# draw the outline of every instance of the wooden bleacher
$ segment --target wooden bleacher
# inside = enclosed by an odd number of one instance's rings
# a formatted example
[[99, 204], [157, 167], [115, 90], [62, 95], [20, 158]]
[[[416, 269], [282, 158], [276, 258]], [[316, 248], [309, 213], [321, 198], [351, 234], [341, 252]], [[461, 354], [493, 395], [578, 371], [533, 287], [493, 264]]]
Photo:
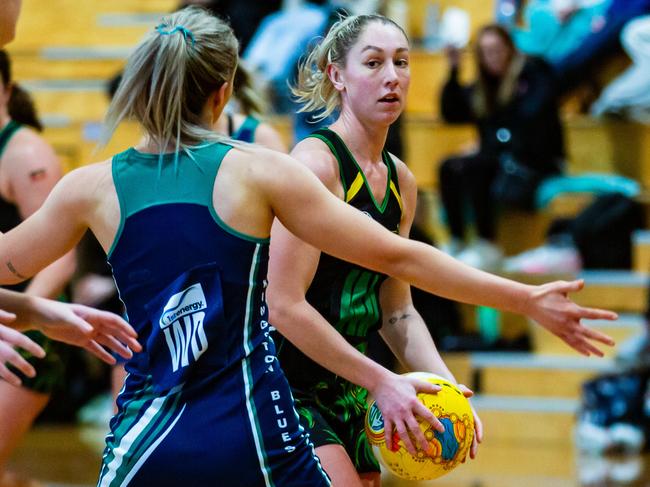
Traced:
[[[461, 153], [471, 147], [476, 137], [471, 126], [450, 126], [439, 121], [438, 96], [449, 71], [443, 53], [422, 53], [415, 51], [412, 58], [412, 82], [404, 133], [407, 151], [406, 160], [415, 174], [421, 190], [434, 192], [437, 187], [437, 167], [449, 155]], [[581, 174], [587, 172], [599, 172], [624, 175], [639, 182], [644, 192], [640, 200], [648, 209], [646, 192], [650, 189], [650, 127], [629, 122], [609, 120], [594, 120], [589, 117], [572, 115], [581, 103], [579, 97], [571, 97], [563, 106], [569, 174]], [[556, 198], [546, 210], [535, 215], [511, 211], [505, 212], [499, 220], [498, 239], [508, 256], [542, 244], [549, 223], [555, 218], [574, 216], [591, 201], [593, 195], [571, 194]], [[588, 281], [588, 289], [576, 298], [582, 302], [596, 306], [611, 306], [616, 309], [639, 313], [647, 307], [646, 285], [633, 276], [626, 279], [634, 284], [620, 284], [620, 276], [606, 275], [598, 283]], [[621, 326], [598, 325], [621, 341], [640, 331], [642, 319], [634, 319], [639, 315], [631, 315], [633, 319], [622, 320]], [[562, 350], [568, 353], [568, 348], [537, 327], [533, 327], [533, 340], [541, 352]], [[641, 241], [650, 242], [650, 237], [638, 236], [635, 248], [635, 270], [650, 272], [650, 244], [642, 245]], [[508, 338], [524, 332], [530, 327], [519, 317], [505, 313], [502, 317], [502, 332]], [[629, 62], [624, 56], [608, 64], [604, 72], [598, 76], [598, 82], [603, 85], [626, 67]], [[475, 69], [469, 52], [465, 52], [461, 60], [461, 74], [466, 81], [473, 76]], [[419, 13], [412, 12], [412, 22], [421, 22], [425, 7], [417, 1]], [[474, 316], [474, 308], [463, 309], [466, 321], [471, 323]]]
[[[109, 2], [97, 1], [54, 0], [48, 2], [46, 7], [40, 0], [23, 0], [22, 12], [16, 38], [9, 48], [11, 53], [38, 52], [45, 48], [79, 46], [87, 47], [96, 46], [131, 46], [138, 42], [144, 33], [150, 29], [158, 16], [173, 10], [178, 2], [174, 0], [112, 0]], [[123, 22], [115, 22], [115, 17], [122, 15]]]
[[633, 270], [637, 272], [650, 272], [650, 230], [639, 230], [633, 234], [632, 241], [633, 239]]
[[[634, 312], [630, 313], [623, 312], [619, 314], [619, 319], [615, 322], [597, 320], [587, 321], [588, 325], [593, 328], [612, 337], [616, 342], [619, 345], [627, 340], [640, 335], [643, 331], [645, 327], [645, 320], [642, 315]], [[534, 325], [530, 327], [531, 340], [535, 353], [545, 356], [552, 355], [576, 356], [575, 354], [569, 347], [552, 335], [541, 328]], [[611, 358], [616, 354], [617, 348], [604, 350], [607, 356]]]
[[70, 91], [70, 84], [62, 89], [57, 89], [56, 86], [39, 89], [29, 89], [34, 99], [38, 112], [44, 116], [56, 114], [63, 117], [73, 123], [82, 123], [90, 121], [101, 121], [108, 109], [109, 101], [104, 82], [99, 82], [94, 86], [87, 88], [80, 87], [74, 91]]
[[104, 58], [95, 59], [91, 58], [79, 59], [45, 59], [38, 53], [21, 54], [12, 52], [13, 73], [16, 80], [73, 80], [84, 79], [107, 80], [123, 68], [124, 62], [123, 58], [108, 59]]

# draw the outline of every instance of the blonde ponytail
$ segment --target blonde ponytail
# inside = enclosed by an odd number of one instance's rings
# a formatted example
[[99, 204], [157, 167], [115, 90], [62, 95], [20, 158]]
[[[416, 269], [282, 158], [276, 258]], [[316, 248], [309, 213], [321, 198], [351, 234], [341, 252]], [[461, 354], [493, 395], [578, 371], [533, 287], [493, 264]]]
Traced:
[[225, 140], [223, 136], [202, 125], [201, 114], [209, 96], [226, 82], [231, 82], [238, 60], [238, 43], [230, 27], [221, 20], [209, 14], [206, 10], [196, 7], [189, 7], [164, 18], [158, 26], [143, 39], [129, 58], [119, 87], [112, 100], [106, 118], [102, 144], [106, 144], [123, 119], [133, 119], [140, 123], [148, 137], [160, 147], [161, 153], [168, 151], [172, 145], [178, 152], [204, 141], [216, 141]]

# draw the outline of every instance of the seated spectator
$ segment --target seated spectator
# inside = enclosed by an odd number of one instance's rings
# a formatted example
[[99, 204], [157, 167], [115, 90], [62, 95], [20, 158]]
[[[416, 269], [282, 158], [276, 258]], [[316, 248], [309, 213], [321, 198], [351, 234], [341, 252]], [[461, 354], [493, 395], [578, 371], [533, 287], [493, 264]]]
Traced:
[[563, 93], [569, 91], [587, 78], [589, 71], [602, 62], [604, 58], [616, 52], [619, 47], [619, 37], [623, 28], [628, 21], [645, 14], [650, 13], [650, 0], [612, 0], [600, 20], [593, 25], [592, 32], [574, 49], [561, 58], [552, 63], [558, 77], [558, 90]]
[[605, 13], [613, 0], [534, 0], [527, 3], [523, 11], [523, 27], [513, 29], [512, 34], [517, 48], [528, 55], [534, 55], [542, 57], [551, 64], [559, 61], [567, 56], [576, 49], [593, 33], [602, 28]]
[[609, 84], [591, 108], [592, 114], [596, 116], [607, 114], [616, 114], [643, 123], [650, 124], [650, 15], [645, 15], [634, 19], [628, 22], [621, 33], [621, 43], [633, 63], [627, 70]]
[[[440, 193], [452, 238], [447, 250], [471, 266], [493, 270], [499, 267], [502, 255], [495, 243], [495, 209], [499, 203], [524, 209], [533, 209], [535, 190], [544, 177], [560, 173], [564, 154], [562, 130], [558, 114], [552, 70], [542, 59], [525, 56], [517, 51], [507, 31], [498, 25], [489, 25], [479, 31], [475, 50], [478, 78], [472, 86], [462, 86], [458, 80], [459, 51], [449, 48], [450, 76], [442, 92], [441, 109], [444, 119], [451, 123], [474, 123], [479, 133], [479, 146], [476, 152], [449, 158], [442, 163], [439, 170]], [[466, 202], [468, 202], [475, 218], [477, 240], [465, 248], [466, 229]]]

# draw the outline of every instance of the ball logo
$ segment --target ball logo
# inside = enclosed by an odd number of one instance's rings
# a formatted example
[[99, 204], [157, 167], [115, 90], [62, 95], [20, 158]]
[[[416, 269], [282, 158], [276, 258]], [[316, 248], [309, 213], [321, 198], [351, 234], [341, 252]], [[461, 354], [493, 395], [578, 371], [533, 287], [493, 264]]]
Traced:
[[366, 433], [371, 444], [381, 444], [384, 440], [384, 422], [383, 417], [376, 403], [374, 401], [367, 411]]
[[163, 332], [170, 354], [173, 372], [176, 372], [179, 368], [189, 366], [190, 351], [195, 362], [208, 348], [208, 341], [204, 329], [205, 310], [207, 305], [201, 283], [197, 283], [170, 297], [159, 320], [159, 325]]

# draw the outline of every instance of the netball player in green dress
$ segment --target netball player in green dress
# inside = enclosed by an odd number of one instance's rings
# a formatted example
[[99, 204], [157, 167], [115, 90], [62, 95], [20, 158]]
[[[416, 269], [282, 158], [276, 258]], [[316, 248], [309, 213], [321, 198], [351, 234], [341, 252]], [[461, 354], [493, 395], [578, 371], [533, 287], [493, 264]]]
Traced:
[[[455, 382], [455, 378], [443, 362], [420, 315], [413, 307], [409, 285], [405, 280], [340, 260], [300, 240], [276, 222], [272, 235], [269, 281], [270, 321], [286, 338], [278, 343], [278, 356], [290, 383], [298, 411], [327, 473], [337, 486], [380, 485], [379, 467], [363, 431], [368, 391], [376, 400], [384, 416], [387, 444], [391, 443], [390, 435], [395, 429], [411, 452], [415, 452], [408, 430], [422, 447], [426, 445], [414, 414], [419, 406], [412, 380], [392, 373], [365, 357], [369, 332], [376, 328], [400, 361], [408, 370], [433, 372]], [[409, 84], [409, 42], [403, 30], [390, 19], [375, 15], [351, 16], [335, 24], [322, 42], [310, 54], [301, 69], [295, 93], [308, 111], [320, 110], [325, 117], [338, 108], [340, 115], [328, 129], [318, 130], [295, 147], [291, 154], [309, 168], [332, 194], [407, 242], [415, 211], [417, 188], [415, 178], [404, 163], [384, 150], [388, 128], [404, 110]], [[585, 355], [602, 353], [588, 341], [609, 342], [605, 337], [578, 324], [580, 317], [595, 316], [569, 302], [565, 294], [581, 289], [582, 282], [557, 282], [539, 286], [528, 286], [486, 274], [435, 252], [439, 268], [431, 277], [429, 291], [452, 299], [526, 314]], [[475, 413], [476, 441], [482, 439], [482, 425]], [[375, 252], [378, 241], [365, 238], [367, 252]], [[336, 217], [325, 212], [317, 217], [325, 221]], [[577, 336], [564, 327], [580, 326]], [[346, 227], [350, 236], [357, 236], [356, 228]], [[478, 446], [475, 442], [469, 454], [474, 458]], [[443, 427], [434, 419], [433, 427]], [[467, 397], [472, 393], [463, 386]]]

